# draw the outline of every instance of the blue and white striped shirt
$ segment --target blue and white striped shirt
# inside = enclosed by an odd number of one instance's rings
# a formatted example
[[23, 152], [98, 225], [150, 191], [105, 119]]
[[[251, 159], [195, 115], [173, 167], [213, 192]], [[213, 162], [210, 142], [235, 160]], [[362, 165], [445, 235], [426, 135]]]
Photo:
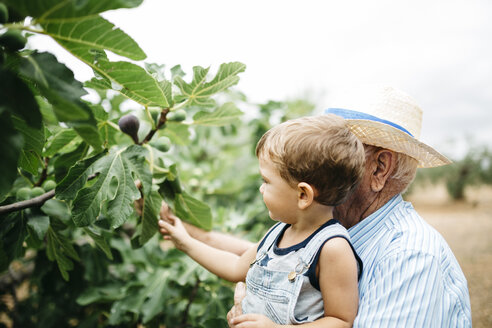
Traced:
[[401, 195], [397, 195], [380, 209], [351, 228], [349, 232], [353, 246], [363, 262], [363, 271], [359, 286], [359, 308], [354, 327], [376, 327], [380, 328], [391, 327], [471, 327], [471, 311], [467, 282], [459, 265], [451, 250], [441, 235], [421, 218], [410, 203], [403, 201]]

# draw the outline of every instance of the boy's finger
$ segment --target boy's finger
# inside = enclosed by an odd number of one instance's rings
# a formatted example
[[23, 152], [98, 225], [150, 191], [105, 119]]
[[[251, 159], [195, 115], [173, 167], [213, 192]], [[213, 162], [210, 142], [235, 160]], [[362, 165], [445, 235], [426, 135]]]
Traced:
[[172, 211], [169, 206], [165, 201], [162, 201], [161, 206], [160, 212], [160, 216], [162, 219], [166, 219], [170, 217], [169, 216], [173, 215]]
[[173, 231], [174, 227], [173, 225], [163, 220], [159, 220], [158, 223], [159, 226], [164, 229], [170, 232]]
[[173, 218], [171, 220], [173, 221], [173, 225], [176, 227], [183, 227], [183, 223], [182, 220], [177, 217], [173, 216]]
[[253, 322], [258, 320], [258, 315], [256, 314], [241, 314], [243, 315], [236, 316], [230, 321], [233, 323], [234, 327], [242, 323], [249, 322]]
[[234, 316], [237, 316], [242, 314], [242, 304], [241, 306], [242, 301], [246, 295], [246, 287], [244, 283], [240, 282], [236, 284], [234, 295], [234, 305], [235, 311]]

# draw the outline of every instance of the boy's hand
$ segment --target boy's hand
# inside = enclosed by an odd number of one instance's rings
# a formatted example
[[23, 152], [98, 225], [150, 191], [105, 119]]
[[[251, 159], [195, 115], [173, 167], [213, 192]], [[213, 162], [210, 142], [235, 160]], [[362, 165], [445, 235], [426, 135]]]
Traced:
[[181, 220], [173, 214], [169, 214], [167, 217], [167, 222], [162, 219], [158, 221], [159, 231], [163, 236], [165, 240], [171, 240], [177, 248], [182, 251], [186, 252], [187, 246], [188, 241], [192, 239], [186, 230]]
[[230, 327], [234, 327], [231, 323], [233, 318], [234, 318], [243, 314], [242, 311], [242, 301], [246, 295], [246, 285], [242, 282], [238, 282], [236, 285], [234, 295], [234, 305], [231, 309], [227, 314], [227, 318]]
[[263, 315], [257, 314], [244, 314], [239, 316], [232, 318], [230, 322], [230, 327], [237, 328], [278, 328], [279, 326], [273, 322], [267, 317]]

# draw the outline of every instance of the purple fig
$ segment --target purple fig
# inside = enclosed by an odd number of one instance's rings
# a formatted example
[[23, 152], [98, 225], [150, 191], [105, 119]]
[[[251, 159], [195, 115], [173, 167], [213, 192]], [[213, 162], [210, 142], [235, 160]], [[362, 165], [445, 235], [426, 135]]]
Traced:
[[140, 122], [139, 124], [139, 119], [135, 116], [131, 114], [130, 114], [122, 116], [119, 120], [118, 123], [120, 130], [131, 137], [136, 144], [138, 144], [138, 133]]

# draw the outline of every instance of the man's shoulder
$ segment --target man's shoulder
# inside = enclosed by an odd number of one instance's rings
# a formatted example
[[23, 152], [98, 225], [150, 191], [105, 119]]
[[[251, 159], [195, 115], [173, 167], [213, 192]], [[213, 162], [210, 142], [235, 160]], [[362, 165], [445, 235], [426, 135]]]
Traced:
[[443, 251], [450, 249], [445, 240], [439, 232], [422, 218], [409, 202], [403, 202], [390, 213], [389, 213], [386, 219], [387, 230], [391, 231], [392, 239], [391, 244], [397, 247], [392, 249], [400, 252], [404, 251], [419, 252], [430, 255], [440, 257]]

